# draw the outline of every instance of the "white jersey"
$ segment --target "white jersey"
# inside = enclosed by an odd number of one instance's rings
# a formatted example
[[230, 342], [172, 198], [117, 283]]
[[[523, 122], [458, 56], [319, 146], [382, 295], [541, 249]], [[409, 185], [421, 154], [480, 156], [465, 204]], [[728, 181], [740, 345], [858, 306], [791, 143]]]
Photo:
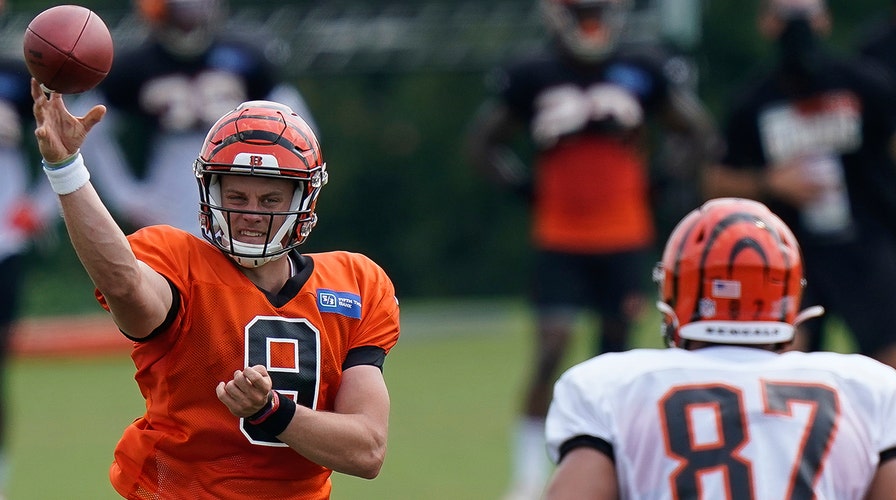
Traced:
[[862, 498], [884, 452], [891, 456], [896, 448], [896, 370], [869, 358], [852, 354], [791, 352], [780, 354], [748, 347], [711, 347], [693, 351], [678, 349], [643, 349], [601, 355], [572, 367], [557, 381], [546, 425], [547, 450], [555, 463], [571, 443], [584, 443], [613, 454], [622, 499], [758, 499], [809, 498], [842, 500]]

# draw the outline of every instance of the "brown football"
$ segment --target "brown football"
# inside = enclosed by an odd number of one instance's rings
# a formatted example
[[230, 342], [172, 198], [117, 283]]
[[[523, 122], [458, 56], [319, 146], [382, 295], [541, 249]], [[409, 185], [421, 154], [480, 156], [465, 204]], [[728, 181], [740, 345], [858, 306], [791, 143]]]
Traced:
[[94, 11], [78, 5], [59, 5], [41, 12], [28, 25], [23, 41], [24, 57], [29, 73], [48, 90], [63, 94], [77, 94], [93, 88], [105, 78], [111, 68], [114, 52], [112, 37], [105, 23]]

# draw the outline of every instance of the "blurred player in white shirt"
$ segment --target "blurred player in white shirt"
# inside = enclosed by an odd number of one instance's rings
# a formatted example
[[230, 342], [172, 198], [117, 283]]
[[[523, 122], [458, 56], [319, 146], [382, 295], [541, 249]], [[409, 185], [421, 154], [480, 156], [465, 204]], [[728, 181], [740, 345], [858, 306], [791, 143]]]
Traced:
[[800, 249], [791, 231], [761, 203], [744, 199], [724, 198], [710, 201], [684, 218], [672, 233], [653, 278], [659, 283], [664, 336], [671, 349], [643, 349], [601, 355], [572, 367], [557, 382], [545, 429], [549, 454], [558, 465], [545, 494], [547, 499], [768, 499], [893, 499], [896, 487], [896, 369], [857, 354], [786, 351], [798, 323], [822, 312], [819, 307], [797, 312], [804, 284]]

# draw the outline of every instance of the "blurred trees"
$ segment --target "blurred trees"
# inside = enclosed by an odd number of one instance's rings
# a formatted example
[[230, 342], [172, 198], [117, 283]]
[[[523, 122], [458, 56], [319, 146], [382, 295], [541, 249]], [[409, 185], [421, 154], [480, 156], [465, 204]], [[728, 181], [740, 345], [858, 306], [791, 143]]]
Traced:
[[[465, 127], [485, 95], [483, 80], [486, 71], [510, 53], [530, 45], [541, 36], [531, 0], [505, 0], [500, 2], [419, 0], [309, 1], [230, 0], [237, 24], [251, 28], [253, 39], [269, 42], [284, 59], [284, 71], [298, 82], [316, 116], [331, 177], [319, 203], [320, 222], [303, 251], [343, 249], [367, 253], [391, 274], [402, 297], [434, 297], [524, 293], [528, 277], [528, 228], [524, 203], [489, 186], [464, 162], [459, 146]], [[339, 44], [339, 39], [320, 41], [321, 32], [333, 36], [334, 30], [310, 32], [313, 27], [281, 14], [286, 7], [298, 13], [326, 7], [337, 13], [354, 5], [369, 9], [378, 6], [422, 5], [431, 3], [429, 15], [446, 19], [425, 28], [446, 51], [428, 53], [420, 60], [411, 53], [378, 62], [374, 54], [327, 72], [324, 66], [301, 67], [290, 63], [288, 56], [308, 48], [305, 44]], [[702, 43], [690, 53], [699, 71], [699, 91], [719, 119], [727, 97], [769, 50], [757, 37], [755, 27], [756, 2], [740, 0], [703, 0]], [[849, 51], [858, 29], [872, 19], [886, 16], [891, 3], [883, 0], [830, 0], [835, 20], [833, 43]], [[54, 280], [53, 266], [77, 265], [64, 241], [39, 264], [49, 270], [33, 274], [31, 310], [55, 312], [45, 304], [65, 304], [65, 292]], [[6, 20], [6, 33], [18, 33], [37, 12], [56, 3], [22, 0], [10, 3]], [[123, 0], [84, 0], [80, 3], [96, 10], [111, 24], [126, 21], [130, 11]], [[7, 51], [18, 51], [9, 35], [4, 38]], [[341, 36], [352, 37], [352, 30], [342, 26]], [[456, 39], [444, 27], [452, 25]]]

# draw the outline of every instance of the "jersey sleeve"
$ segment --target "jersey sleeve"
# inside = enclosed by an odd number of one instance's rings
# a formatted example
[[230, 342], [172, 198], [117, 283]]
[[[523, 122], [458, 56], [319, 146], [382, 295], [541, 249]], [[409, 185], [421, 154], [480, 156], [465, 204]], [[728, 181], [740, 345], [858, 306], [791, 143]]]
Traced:
[[[177, 325], [182, 318], [183, 302], [189, 295], [188, 278], [187, 273], [189, 256], [191, 251], [187, 240], [194, 237], [188, 233], [166, 226], [150, 226], [141, 229], [128, 236], [128, 240], [137, 259], [146, 264], [165, 277], [174, 290], [174, 297], [180, 302], [172, 305], [172, 309], [164, 323], [168, 330]], [[104, 297], [99, 290], [95, 290], [95, 296], [102, 307], [108, 311], [109, 307]]]
[[599, 440], [612, 445], [611, 421], [610, 414], [601, 405], [600, 388], [592, 382], [601, 378], [594, 373], [600, 366], [601, 358], [594, 358], [568, 370], [559, 378], [554, 387], [554, 394], [546, 421], [546, 443], [549, 456], [554, 463], [558, 463], [561, 456], [561, 451], [565, 444], [574, 439], [584, 442]]
[[877, 418], [881, 425], [881, 433], [877, 444], [879, 453], [891, 459], [896, 458], [896, 370], [889, 366], [875, 361], [873, 369], [878, 372], [868, 379], [878, 381], [873, 384], [878, 387], [881, 401]]
[[360, 323], [352, 340], [352, 348], [364, 346], [376, 346], [382, 349], [387, 354], [397, 342], [400, 332], [399, 305], [393, 283], [382, 268], [367, 257], [356, 254], [361, 268], [360, 275], [365, 277], [364, 286], [362, 290], [363, 303], [363, 312]]

